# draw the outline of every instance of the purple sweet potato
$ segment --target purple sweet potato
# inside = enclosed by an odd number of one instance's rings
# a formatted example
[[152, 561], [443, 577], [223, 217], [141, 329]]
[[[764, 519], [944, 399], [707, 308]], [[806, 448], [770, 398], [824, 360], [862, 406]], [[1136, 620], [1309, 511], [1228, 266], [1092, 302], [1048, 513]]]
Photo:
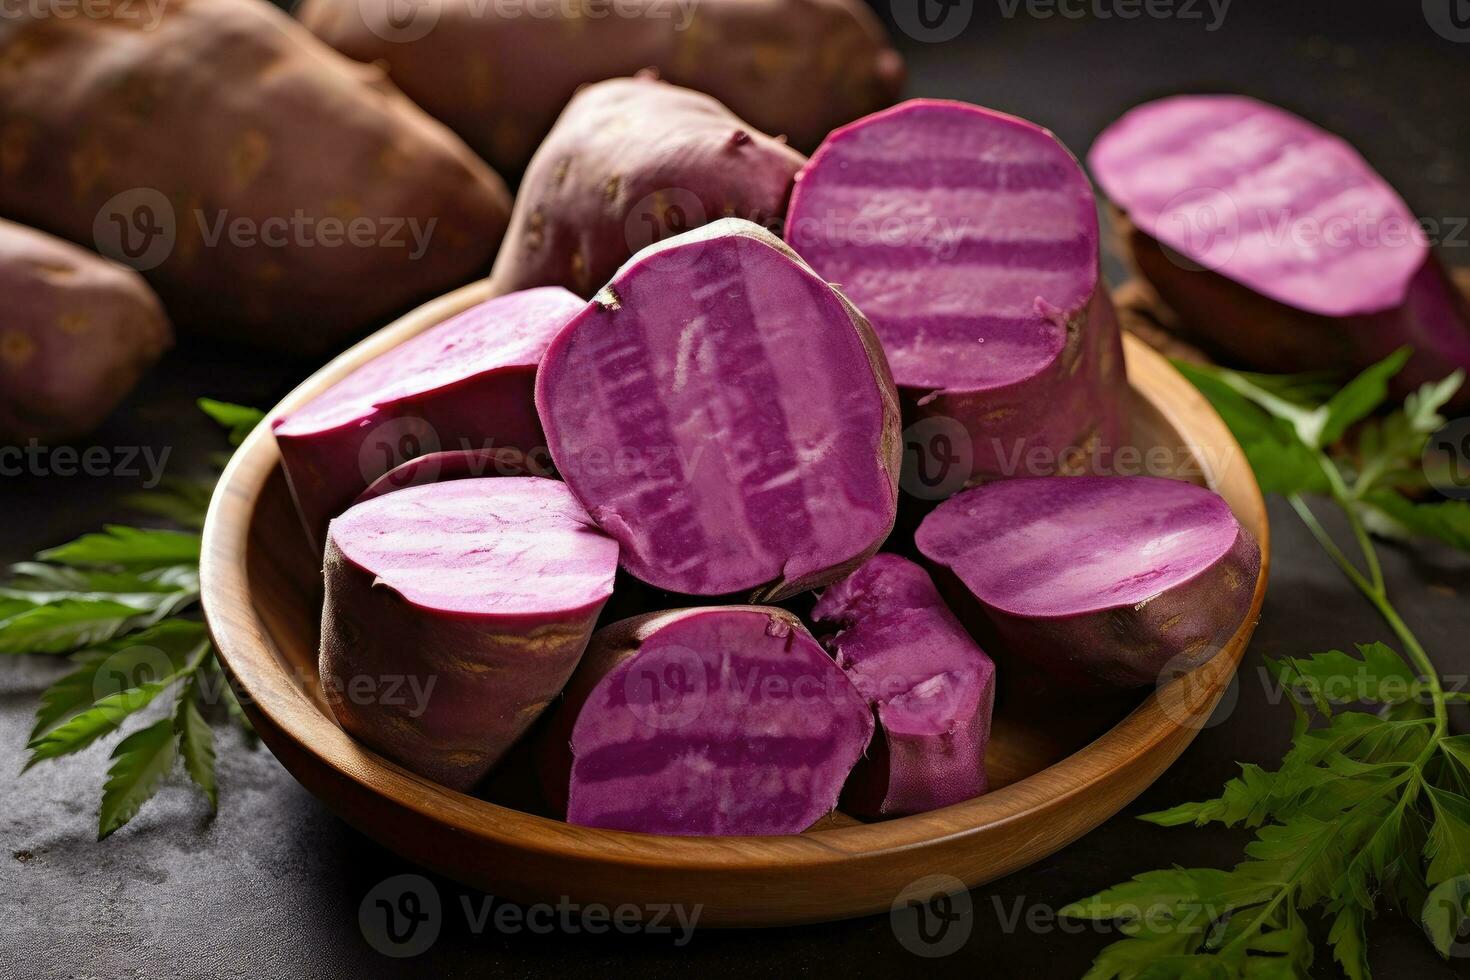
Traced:
[[0, 213], [116, 257], [145, 272], [180, 330], [308, 354], [328, 351], [407, 308], [475, 278], [489, 267], [506, 224], [511, 202], [503, 182], [455, 136], [387, 83], [380, 69], [341, 57], [272, 5], [254, 0], [172, 0], [157, 4], [101, 0], [54, 15], [45, 4], [21, 5], [0, 18]]
[[956, 101], [913, 100], [856, 122], [831, 134], [799, 174], [788, 213], [785, 238], [826, 280], [837, 283], [869, 318], [881, 339], [910, 420], [937, 417], [955, 419], [971, 437], [971, 469], [976, 477], [1007, 477], [1086, 469], [1126, 436], [1126, 388], [1118, 324], [1100, 272], [1096, 207], [1088, 180], [1073, 157], [1052, 134], [1030, 122]]
[[98, 426], [172, 342], [172, 329], [158, 299], [136, 272], [41, 232], [0, 219], [0, 296], [5, 297], [5, 312], [0, 321], [0, 442], [48, 441], [79, 436]]
[[673, 83], [710, 94], [764, 131], [787, 135], [797, 147], [813, 148], [833, 127], [892, 103], [903, 84], [903, 66], [877, 19], [862, 0], [619, 0], [614, 7], [598, 0], [584, 4], [536, 0], [503, 5], [485, 0], [445, 0], [412, 8], [398, 8], [393, 0], [307, 0], [298, 13], [305, 25], [334, 47], [359, 61], [382, 64], [396, 84], [427, 111], [450, 126], [504, 175], [518, 175], [567, 102], [582, 85], [653, 68]]
[[455, 789], [465, 790], [480, 780], [559, 692], [577, 664], [612, 588], [617, 556], [617, 544], [596, 529], [562, 482], [532, 477], [504, 477], [438, 483], [401, 490], [357, 505], [331, 523], [327, 547], [320, 669], [324, 694], [337, 720], [348, 733], [403, 766]]
[[896, 816], [932, 810], [981, 795], [987, 788], [985, 757], [995, 693], [995, 666], [947, 607], [926, 571], [900, 556], [876, 554], [845, 579], [824, 591], [813, 611], [812, 620], [842, 627], [823, 642], [878, 715], [878, 735], [867, 757], [856, 768], [843, 794], [843, 809], [866, 817]]
[[602, 528], [620, 542], [624, 568], [650, 585], [684, 594], [723, 595], [753, 591], [757, 601], [776, 600], [835, 580], [876, 551], [895, 521], [900, 446], [897, 399], [880, 348], [861, 314], [771, 234], [747, 221], [725, 219], [650, 247], [637, 254], [550, 345], [537, 378], [536, 402], [557, 469]]
[[1155, 477], [1074, 477], [1000, 481], [956, 495], [939, 506], [921, 525], [915, 541], [924, 557], [948, 570], [982, 607], [1005, 651], [1028, 660], [1064, 681], [1081, 686], [1125, 688], [1156, 683], [1164, 673], [1183, 672], [1211, 658], [1242, 623], [1250, 606], [1261, 560], [1257, 544], [1217, 494], [1193, 484]]
[[345, 510], [373, 481], [406, 460], [445, 449], [513, 449], [528, 454], [544, 444], [534, 405], [534, 382], [537, 366], [551, 339], [586, 304], [563, 289], [547, 288], [514, 293], [479, 304], [367, 363], [304, 406], [272, 423], [288, 482], [307, 533], [318, 547], [328, 520]]
[[806, 158], [783, 143], [755, 130], [711, 97], [644, 76], [606, 81], [585, 88], [571, 101], [533, 160], [518, 193], [509, 231], [492, 276], [501, 290], [558, 285], [590, 298], [638, 248], [723, 216], [736, 216], [767, 226], [780, 222], [795, 175]]
[[597, 632], [552, 722], [550, 737], [552, 797], [567, 793], [567, 819], [572, 824], [672, 835], [768, 835], [801, 833], [835, 808], [843, 783], [872, 737], [875, 722], [862, 696], [793, 615], [776, 607], [722, 606], [654, 613], [616, 623]]
[[[1359, 370], [1405, 344], [1416, 352], [1394, 383], [1399, 394], [1470, 364], [1470, 308], [1450, 282], [1410, 209], [1348, 143], [1279, 108], [1239, 96], [1178, 96], [1136, 107], [1103, 132], [1088, 155], [1091, 170], [1119, 212], [1116, 222], [1125, 254], [1168, 306], [1187, 335], [1230, 360], [1267, 371]], [[1470, 404], [1470, 391], [1461, 389], [1460, 405]]]

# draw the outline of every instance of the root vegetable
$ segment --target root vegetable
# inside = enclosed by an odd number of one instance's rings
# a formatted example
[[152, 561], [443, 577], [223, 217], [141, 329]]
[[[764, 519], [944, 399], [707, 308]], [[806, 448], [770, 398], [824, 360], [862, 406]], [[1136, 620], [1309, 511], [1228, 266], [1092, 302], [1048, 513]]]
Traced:
[[862, 315], [769, 233], [747, 222], [728, 219], [644, 249], [554, 340], [538, 374], [536, 400], [556, 468], [601, 527], [620, 542], [624, 568], [648, 584], [684, 594], [719, 595], [754, 591], [762, 599], [779, 599], [834, 580], [877, 550], [895, 522], [899, 451], [897, 402], [882, 354]]
[[573, 824], [671, 835], [768, 835], [801, 833], [835, 808], [841, 785], [873, 735], [874, 720], [861, 695], [793, 615], [776, 608], [733, 606], [678, 610], [624, 620], [598, 631], [553, 721], [553, 749], [570, 749], [567, 820]]
[[813, 621], [837, 625], [842, 629], [822, 642], [877, 713], [878, 734], [868, 756], [859, 763], [843, 794], [843, 809], [865, 817], [895, 816], [927, 811], [979, 796], [987, 790], [985, 759], [995, 693], [995, 666], [948, 609], [925, 570], [898, 555], [881, 553], [868, 560], [848, 577], [825, 590], [813, 611]]
[[447, 482], [410, 488], [359, 504], [332, 522], [327, 547], [320, 669], [324, 694], [337, 720], [349, 734], [411, 770], [457, 790], [468, 789], [481, 779], [560, 691], [574, 669], [612, 587], [618, 546], [595, 528], [562, 482], [532, 477], [504, 477]]
[[1211, 659], [1240, 626], [1250, 605], [1261, 558], [1257, 544], [1216, 493], [1180, 480], [1140, 477], [1036, 478], [997, 482], [950, 497], [924, 520], [915, 541], [924, 557], [948, 570], [982, 607], [1006, 652], [1025, 658], [1071, 684], [1123, 688], [1152, 684]]
[[508, 294], [477, 305], [367, 363], [304, 406], [272, 424], [296, 507], [313, 542], [320, 542], [328, 520], [345, 510], [373, 481], [405, 461], [444, 449], [502, 449], [530, 453], [544, 444], [534, 405], [534, 378], [539, 361], [555, 334], [586, 305], [564, 289], [546, 288]]
[[[1347, 142], [1277, 107], [1239, 96], [1178, 96], [1136, 107], [1103, 132], [1088, 155], [1091, 169], [1119, 212], [1116, 222], [1124, 252], [1176, 316], [1179, 329], [1225, 358], [1266, 371], [1357, 370], [1381, 359], [1402, 345], [1412, 346], [1416, 353], [1393, 383], [1400, 395], [1470, 364], [1470, 307], [1450, 282], [1411, 210]], [[1470, 404], [1470, 392], [1462, 389], [1458, 405]]]
[[711, 97], [647, 77], [608, 80], [585, 88], [572, 100], [535, 156], [518, 193], [509, 231], [492, 276], [502, 290], [558, 285], [590, 298], [638, 248], [729, 214], [767, 226], [780, 223], [795, 174], [806, 158], [741, 120]]
[[82, 435], [97, 427], [172, 343], [172, 329], [158, 299], [137, 273], [49, 235], [0, 219], [0, 296], [6, 297], [5, 316], [0, 322], [0, 443], [61, 440]]
[[1051, 133], [1029, 122], [964, 103], [915, 99], [848, 125], [829, 136], [797, 177], [785, 231], [786, 239], [826, 280], [838, 284], [872, 322], [884, 346], [909, 419], [951, 418], [969, 435], [969, 470], [975, 477], [1010, 477], [1106, 468], [1106, 453], [1126, 436], [1126, 388], [1117, 320], [1100, 273], [1096, 208], [1090, 185], [1076, 161]]

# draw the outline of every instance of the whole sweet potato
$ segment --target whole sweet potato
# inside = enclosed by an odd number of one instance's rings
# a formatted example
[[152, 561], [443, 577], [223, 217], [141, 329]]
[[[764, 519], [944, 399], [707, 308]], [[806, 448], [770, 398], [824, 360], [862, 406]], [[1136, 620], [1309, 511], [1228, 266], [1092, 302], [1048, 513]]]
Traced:
[[605, 81], [584, 89], [573, 99], [534, 158], [517, 195], [510, 229], [492, 274], [500, 290], [559, 285], [590, 299], [634, 252], [655, 241], [728, 215], [768, 226], [781, 220], [794, 176], [806, 158], [779, 141], [752, 129], [713, 98], [646, 76]]
[[473, 278], [488, 266], [509, 215], [504, 183], [449, 131], [416, 108], [373, 69], [337, 55], [286, 16], [260, 0], [170, 0], [150, 21], [150, 5], [98, 2], [81, 15], [0, 18], [0, 214], [91, 246], [146, 272], [180, 329], [302, 352], [325, 351], [398, 311]]
[[0, 319], [0, 442], [62, 439], [83, 434], [101, 422], [172, 342], [172, 332], [159, 300], [136, 273], [59, 239], [20, 225], [0, 220], [0, 296], [5, 297], [4, 314]]
[[504, 174], [519, 173], [578, 86], [654, 67], [671, 82], [711, 94], [762, 131], [787, 135], [794, 145], [810, 150], [834, 127], [893, 102], [902, 86], [904, 67], [877, 20], [861, 0], [616, 0], [441, 0], [404, 11], [394, 0], [306, 0], [298, 14], [308, 27], [335, 48], [360, 61], [384, 64], [392, 80], [422, 107], [447, 124]]

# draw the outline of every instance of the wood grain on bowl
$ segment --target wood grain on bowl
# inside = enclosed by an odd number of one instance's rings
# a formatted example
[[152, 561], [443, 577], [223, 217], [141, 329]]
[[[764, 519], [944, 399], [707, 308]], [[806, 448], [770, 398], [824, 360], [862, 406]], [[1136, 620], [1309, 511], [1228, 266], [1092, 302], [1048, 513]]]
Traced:
[[[973, 886], [1024, 867], [1084, 835], [1134, 798], [1174, 761], [1208, 718], [1239, 663], [1259, 615], [1269, 564], [1269, 536], [1263, 500], [1247, 463], [1226, 427], [1199, 393], [1158, 354], [1130, 336], [1125, 344], [1140, 467], [1171, 462], [1177, 473], [1216, 488], [1260, 544], [1263, 560], [1249, 613], [1219, 655], [1189, 674], [1143, 696], [1092, 702], [1086, 709], [1028, 711], [1015, 702], [998, 706], [988, 756], [993, 792], [944, 809], [879, 823], [861, 823], [839, 813], [802, 835], [759, 838], [670, 838], [578, 827], [446, 789], [401, 768], [358, 744], [336, 725], [320, 694], [316, 667], [321, 588], [317, 559], [300, 534], [269, 427], [259, 427], [239, 449], [220, 482], [206, 522], [202, 569], [204, 606], [215, 641], [260, 737], [295, 777], [349, 823], [401, 855], [468, 884], [517, 900], [702, 905], [701, 924], [732, 926], [773, 925], [835, 919], [887, 910], [904, 886], [929, 874], [949, 874]], [[462, 288], [410, 314], [335, 359], [290, 395], [271, 415], [299, 406], [359, 364], [492, 294], [488, 282]]]

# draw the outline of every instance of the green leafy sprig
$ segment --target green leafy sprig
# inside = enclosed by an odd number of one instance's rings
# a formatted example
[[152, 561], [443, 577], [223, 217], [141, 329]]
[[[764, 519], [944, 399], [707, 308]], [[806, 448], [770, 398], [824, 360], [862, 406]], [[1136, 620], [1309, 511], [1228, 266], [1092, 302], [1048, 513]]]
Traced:
[[[1409, 358], [1403, 349], [1325, 398], [1318, 377], [1258, 375], [1190, 364], [1177, 365], [1214, 405], [1239, 441], [1263, 489], [1284, 495], [1324, 550], [1387, 622], [1404, 654], [1380, 642], [1267, 663], [1297, 712], [1292, 745], [1275, 771], [1247, 763], [1217, 798], [1143, 816], [1161, 826], [1216, 823], [1255, 829], [1243, 861], [1231, 869], [1181, 868], [1148, 872], [1063, 909], [1068, 917], [1114, 922], [1126, 937], [1107, 946], [1094, 961], [1088, 980], [1166, 980], [1170, 978], [1305, 977], [1313, 964], [1314, 950], [1304, 917], [1313, 912], [1324, 917], [1333, 957], [1351, 980], [1369, 978], [1364, 924], [1384, 905], [1417, 915], [1436, 950], [1447, 957], [1470, 916], [1470, 735], [1451, 735], [1446, 706], [1464, 695], [1447, 692], [1425, 649], [1391, 603], [1371, 534], [1434, 538], [1470, 551], [1470, 502], [1417, 500], [1429, 483], [1421, 462], [1429, 436], [1446, 422], [1439, 412], [1464, 381], [1462, 372], [1421, 388], [1389, 415], [1370, 418], [1387, 400], [1389, 382]], [[1362, 562], [1356, 565], [1322, 525], [1307, 498], [1324, 499], [1343, 513]]]
[[[132, 819], [182, 760], [184, 770], [215, 811], [218, 799], [212, 719], [235, 725], [254, 736], [219, 664], [204, 624], [186, 615], [199, 601], [200, 534], [214, 481], [169, 478], [154, 490], [131, 499], [132, 505], [190, 530], [147, 529], [115, 525], [37, 554], [33, 561], [14, 564], [0, 589], [0, 654], [68, 655], [73, 668], [42, 693], [27, 746], [26, 768], [83, 751], [161, 702], [169, 705], [166, 713], [122, 738], [115, 747], [99, 810], [98, 837], [105, 838]], [[227, 428], [236, 446], [263, 415], [257, 410], [201, 399], [200, 408]]]

